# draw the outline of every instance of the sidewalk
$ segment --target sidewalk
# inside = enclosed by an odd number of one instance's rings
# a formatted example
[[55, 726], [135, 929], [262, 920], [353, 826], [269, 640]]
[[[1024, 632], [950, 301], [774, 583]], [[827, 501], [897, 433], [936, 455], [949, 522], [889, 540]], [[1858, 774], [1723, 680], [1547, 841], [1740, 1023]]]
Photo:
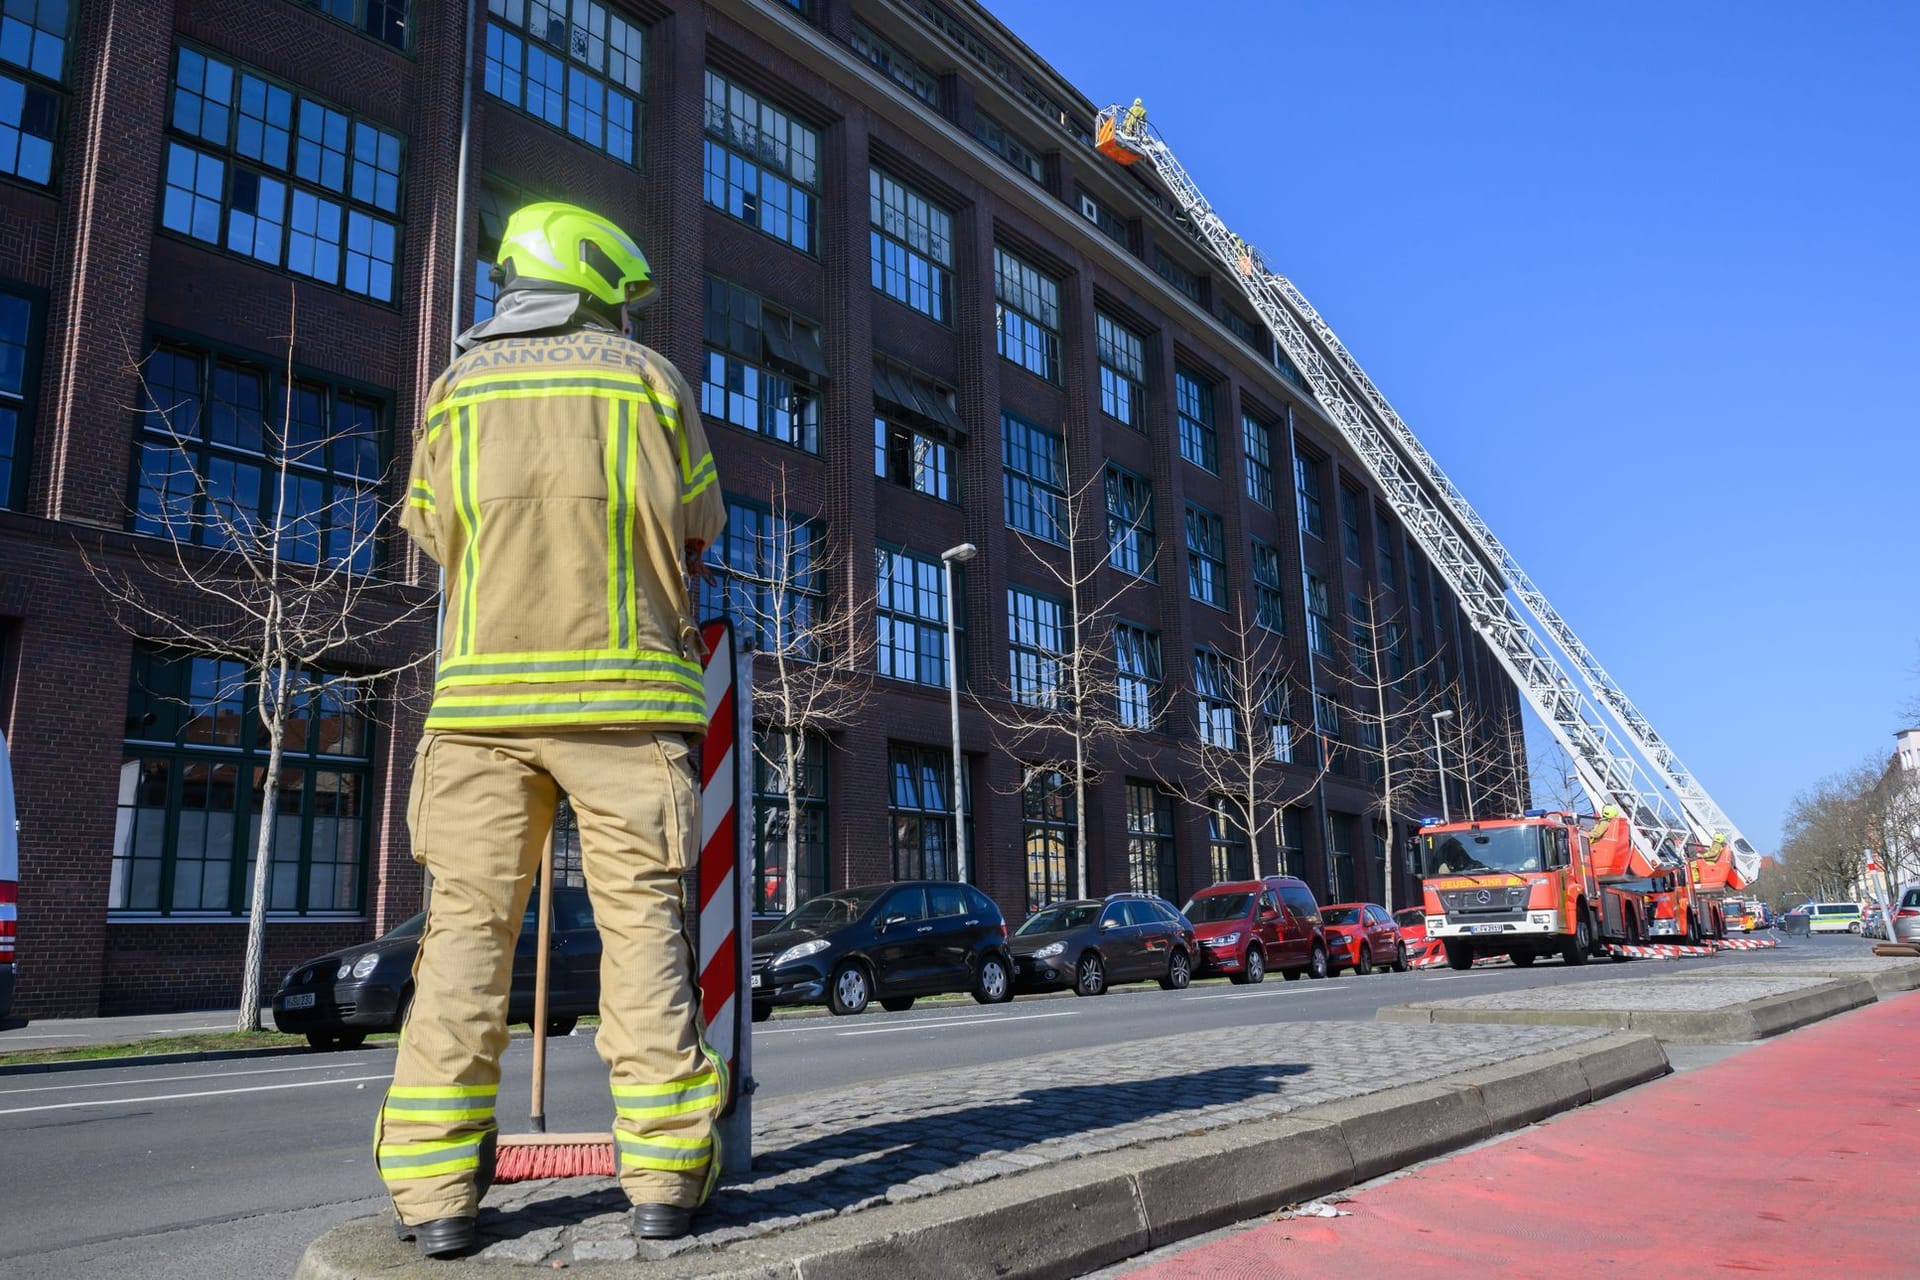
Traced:
[[[177, 1013], [65, 1019], [36, 1019], [21, 1026], [18, 1018], [0, 1026], [0, 1052], [15, 1050], [71, 1048], [192, 1034], [234, 1030], [239, 1010], [231, 1008]], [[271, 1029], [273, 1025], [271, 1008], [261, 1008], [262, 1026]]]
[[1807, 1269], [1859, 1278], [1915, 1276], [1920, 1181], [1912, 1177], [1920, 1134], [1920, 995], [1895, 996], [1754, 1048], [1724, 1062], [1654, 1083], [1625, 1096], [1556, 1118], [1515, 1138], [1449, 1159], [1360, 1193], [1340, 1205], [1350, 1217], [1290, 1219], [1257, 1227], [1123, 1273], [1130, 1280], [1187, 1280], [1377, 1274], [1554, 1277], [1591, 1269], [1654, 1280], [1725, 1270], [1768, 1272]]

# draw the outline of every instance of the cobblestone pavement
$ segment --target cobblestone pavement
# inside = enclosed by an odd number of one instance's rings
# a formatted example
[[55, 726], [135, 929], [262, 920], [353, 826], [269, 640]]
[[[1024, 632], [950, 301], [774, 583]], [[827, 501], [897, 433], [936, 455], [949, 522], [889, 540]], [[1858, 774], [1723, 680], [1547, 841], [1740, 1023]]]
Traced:
[[1474, 1025], [1410, 1026], [1340, 1022], [1258, 1024], [1200, 1041], [1184, 1036], [1134, 1042], [1102, 1055], [1074, 1052], [1016, 1059], [996, 1068], [921, 1075], [791, 1098], [756, 1108], [754, 1169], [720, 1190], [690, 1238], [665, 1244], [635, 1240], [628, 1231], [625, 1198], [609, 1179], [580, 1179], [515, 1184], [490, 1193], [480, 1221], [486, 1261], [526, 1264], [655, 1258], [734, 1242], [883, 1204], [904, 1202], [1053, 1163], [1268, 1117], [1585, 1042], [1605, 1033], [1594, 1028]]
[[1862, 957], [1798, 957], [1759, 964], [1729, 964], [1697, 972], [1718, 977], [1751, 977], [1778, 976], [1853, 974], [1868, 975], [1907, 968], [1920, 969], [1920, 962], [1911, 958], [1866, 956]]
[[1830, 979], [1818, 976], [1796, 976], [1737, 978], [1717, 976], [1709, 983], [1690, 976], [1676, 975], [1671, 977], [1628, 979], [1490, 993], [1445, 1000], [1417, 1002], [1410, 1007], [1525, 1011], [1554, 1010], [1660, 1012], [1693, 1012], [1710, 1011], [1825, 985]]

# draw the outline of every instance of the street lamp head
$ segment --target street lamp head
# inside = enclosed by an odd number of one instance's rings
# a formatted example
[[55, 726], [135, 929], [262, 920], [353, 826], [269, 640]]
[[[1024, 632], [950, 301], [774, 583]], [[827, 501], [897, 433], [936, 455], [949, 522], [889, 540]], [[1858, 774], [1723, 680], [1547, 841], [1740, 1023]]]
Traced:
[[1431, 714], [1431, 718], [1436, 721], [1445, 719], [1449, 719], [1453, 717], [1455, 713], [1453, 709], [1445, 709]]
[[978, 549], [973, 543], [962, 543], [943, 552], [941, 556], [942, 561], [955, 562], [966, 562], [974, 558], [978, 553]]

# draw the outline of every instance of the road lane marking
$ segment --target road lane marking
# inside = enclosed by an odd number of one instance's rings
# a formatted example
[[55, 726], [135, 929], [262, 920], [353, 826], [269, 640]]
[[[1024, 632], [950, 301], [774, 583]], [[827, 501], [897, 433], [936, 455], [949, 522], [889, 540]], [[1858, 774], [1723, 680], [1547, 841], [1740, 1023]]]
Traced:
[[317, 1081], [289, 1082], [224, 1090], [214, 1090], [131, 1098], [83, 1100], [6, 1109], [0, 1109], [0, 1116], [4, 1116], [87, 1107], [126, 1106], [200, 1098], [230, 1096], [240, 1094], [337, 1084], [356, 1083], [391, 1079], [391, 1072], [382, 1074]]
[[1325, 993], [1345, 989], [1326, 985], [1304, 986], [1295, 985], [1288, 987], [1275, 988], [1260, 992], [1237, 992], [1185, 997], [1188, 1002], [1197, 1002], [1211, 1000], [1257, 998], [1312, 993]]
[[212, 1072], [170, 1076], [54, 1085], [42, 1085], [0, 1090], [0, 1096], [25, 1093], [86, 1089], [141, 1087], [154, 1084], [203, 1079], [226, 1079], [250, 1075], [348, 1069], [341, 1062], [293, 1067], [269, 1068], [230, 1072]]
[[995, 1024], [1007, 1022], [1077, 1016], [1075, 1011], [1056, 1012], [1022, 1015], [995, 1016], [961, 1019], [950, 1018], [917, 1020], [912, 1023], [838, 1032], [842, 1036], [860, 1036], [918, 1030], [934, 1030], [946, 1027], [962, 1027]]

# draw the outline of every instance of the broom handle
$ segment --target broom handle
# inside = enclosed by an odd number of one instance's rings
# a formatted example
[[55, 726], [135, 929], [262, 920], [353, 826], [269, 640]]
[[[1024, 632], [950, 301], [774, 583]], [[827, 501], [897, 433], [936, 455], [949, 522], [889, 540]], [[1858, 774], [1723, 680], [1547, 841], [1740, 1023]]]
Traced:
[[544, 842], [539, 875], [537, 925], [537, 943], [533, 1024], [533, 1053], [530, 1127], [534, 1133], [545, 1133], [544, 1101], [548, 1005], [549, 966], [554, 858], [552, 831], [550, 826]]

